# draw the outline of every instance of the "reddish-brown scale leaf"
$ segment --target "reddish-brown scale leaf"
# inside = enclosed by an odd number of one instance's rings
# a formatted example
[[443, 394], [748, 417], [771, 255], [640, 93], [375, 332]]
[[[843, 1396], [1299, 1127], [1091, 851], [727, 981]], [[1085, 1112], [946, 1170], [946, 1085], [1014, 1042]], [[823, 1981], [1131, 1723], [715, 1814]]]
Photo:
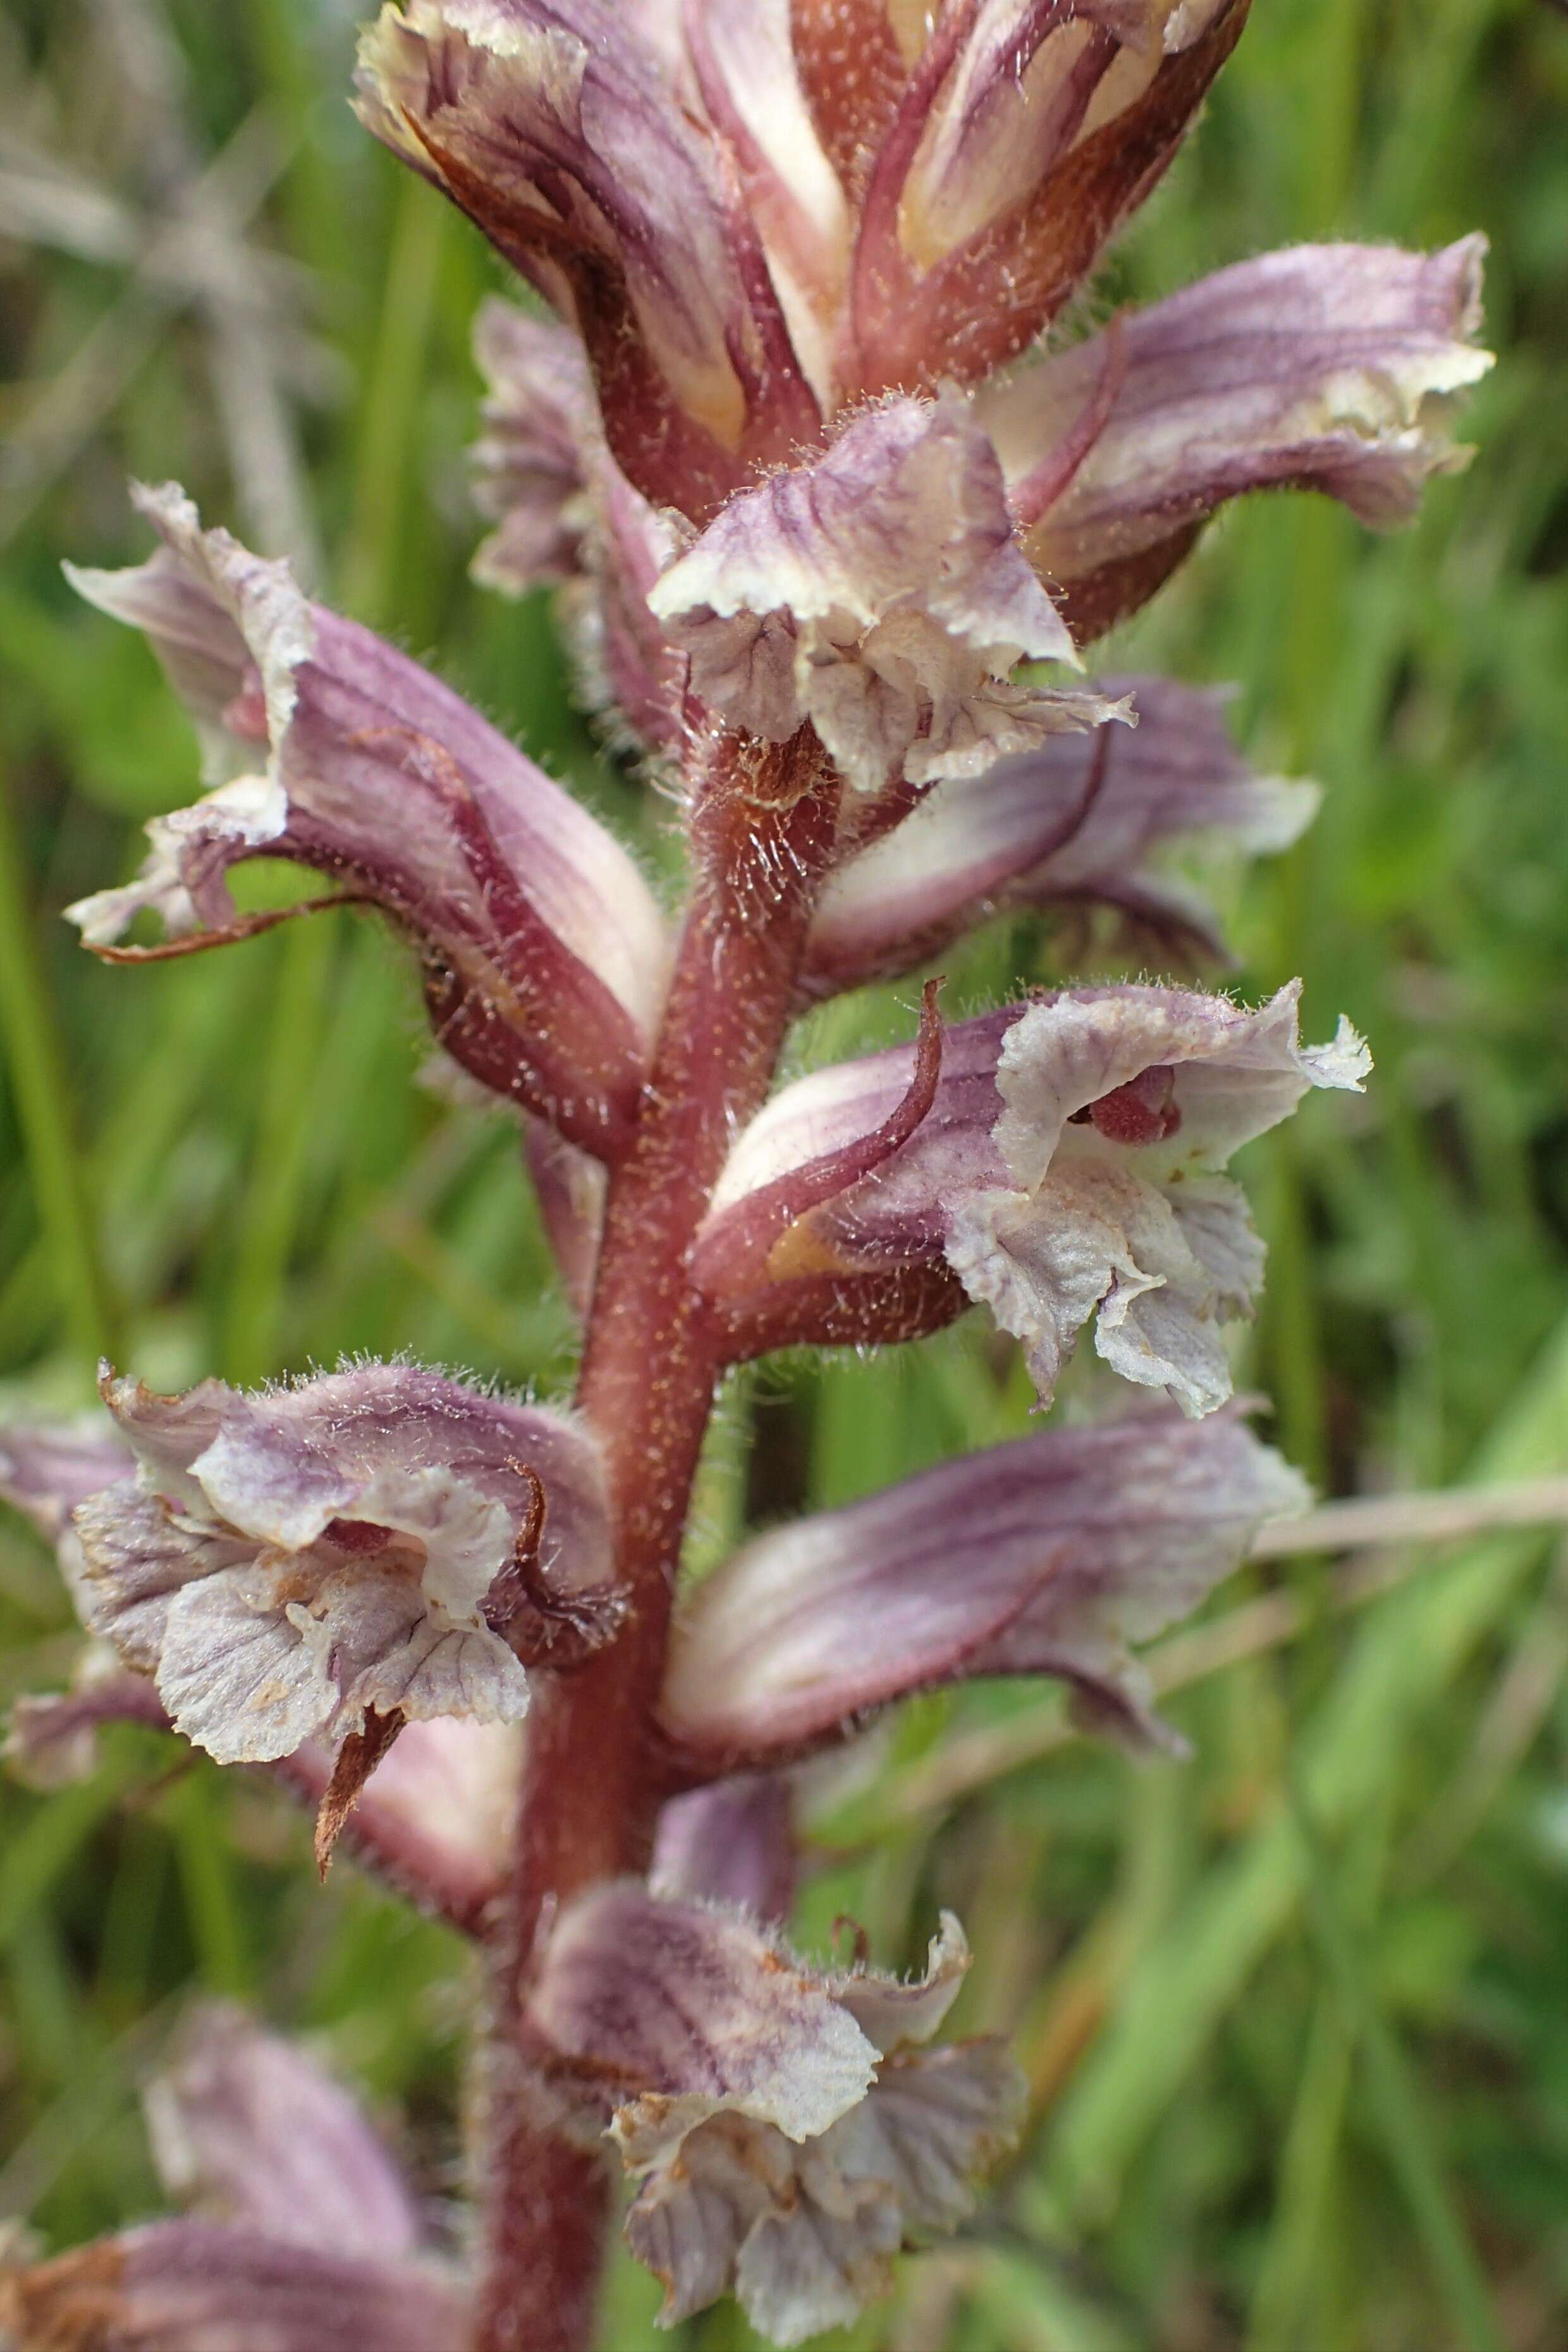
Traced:
[[220, 929], [205, 929], [147, 945], [117, 945], [103, 941], [84, 941], [89, 951], [105, 962], [115, 964], [139, 964], [169, 961], [249, 940], [299, 916], [328, 911], [338, 908], [378, 903], [369, 891], [346, 890], [285, 907], [253, 913]]
[[885, 0], [792, 0], [791, 31], [801, 83], [817, 134], [844, 186], [853, 194], [859, 193], [875, 153], [894, 118], [910, 71], [889, 22]]
[[1086, 646], [1138, 610], [1154, 595], [1191, 552], [1201, 532], [1204, 517], [1182, 526], [1168, 538], [1127, 556], [1112, 559], [1082, 578], [1055, 590], [1056, 602], [1078, 646]]
[[858, 327], [865, 391], [931, 390], [946, 376], [972, 383], [1019, 355], [1054, 318], [1088, 276], [1110, 236], [1128, 213], [1146, 198], [1173, 158], [1208, 89], [1240, 37], [1251, 0], [1237, 0], [1190, 48], [1166, 58], [1138, 100], [1073, 147], [1023, 206], [961, 244], [921, 280], [915, 298], [864, 308]]

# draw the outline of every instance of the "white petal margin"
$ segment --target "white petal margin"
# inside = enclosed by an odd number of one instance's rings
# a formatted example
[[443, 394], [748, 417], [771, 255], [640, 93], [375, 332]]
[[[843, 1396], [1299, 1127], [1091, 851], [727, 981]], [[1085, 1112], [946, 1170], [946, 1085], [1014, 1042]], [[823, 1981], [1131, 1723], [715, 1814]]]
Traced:
[[690, 654], [693, 689], [734, 727], [781, 741], [809, 719], [853, 788], [874, 792], [899, 776], [918, 784], [979, 772], [1054, 734], [1130, 715], [1098, 695], [1016, 685], [1010, 676], [1021, 659], [1078, 662], [1065, 625], [1013, 540], [998, 457], [961, 397], [946, 394], [935, 403], [899, 397], [854, 419], [822, 457], [777, 474], [733, 499], [656, 584], [647, 600], [672, 639]]
[[564, 1912], [550, 1941], [530, 2021], [569, 2060], [580, 2083], [599, 2075], [613, 2104], [609, 2129], [639, 2186], [626, 2222], [630, 2248], [667, 2285], [662, 2321], [671, 2325], [731, 2290], [764, 2336], [788, 2346], [852, 2316], [887, 2284], [888, 2259], [902, 2243], [956, 2224], [973, 2206], [970, 2179], [1010, 2142], [1021, 2103], [1018, 2075], [995, 2042], [925, 2048], [960, 1986], [969, 1955], [957, 1922], [945, 1914], [923, 1978], [905, 1984], [870, 1970], [816, 1972], [747, 1918], [694, 1904], [662, 1902], [638, 1884], [598, 1888]]
[[698, 1588], [678, 1627], [660, 1706], [661, 1725], [677, 1748], [719, 1765], [736, 1757], [774, 1763], [835, 1741], [876, 1707], [942, 1683], [989, 1675], [1053, 1675], [1068, 1679], [1097, 1721], [1138, 1738], [1179, 1744], [1148, 1710], [1147, 1682], [1132, 1650], [1189, 1613], [1239, 1562], [1262, 1521], [1305, 1508], [1309, 1494], [1299, 1475], [1229, 1412], [1194, 1423], [1162, 1403], [1094, 1427], [1058, 1427], [947, 1464], [839, 1511], [805, 1518], [752, 1542]]
[[210, 1381], [184, 1398], [159, 1399], [131, 1381], [107, 1381], [105, 1399], [139, 1459], [138, 1477], [99, 1492], [79, 1507], [76, 1521], [88, 1571], [87, 1621], [133, 1666], [153, 1674], [174, 1727], [224, 1762], [278, 1760], [321, 1733], [339, 1738], [360, 1727], [369, 1708], [417, 1719], [456, 1715], [479, 1723], [516, 1723], [528, 1706], [528, 1679], [510, 1645], [487, 1622], [483, 1603], [531, 1517], [531, 1470], [545, 1486], [547, 1518], [539, 1573], [563, 1594], [605, 1584], [609, 1573], [608, 1528], [598, 1454], [590, 1438], [556, 1414], [502, 1402], [406, 1366], [366, 1364], [251, 1398]]

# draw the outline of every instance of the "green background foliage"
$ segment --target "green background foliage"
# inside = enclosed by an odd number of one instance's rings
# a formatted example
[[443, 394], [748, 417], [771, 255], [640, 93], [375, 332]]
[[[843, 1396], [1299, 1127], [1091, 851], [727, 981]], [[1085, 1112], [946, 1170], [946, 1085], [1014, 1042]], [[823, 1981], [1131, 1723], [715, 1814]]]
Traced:
[[[547, 604], [507, 605], [472, 588], [463, 453], [478, 400], [468, 321], [500, 271], [474, 236], [360, 134], [343, 106], [354, 12], [338, 0], [15, 0], [0, 12], [0, 1402], [36, 1411], [82, 1405], [100, 1349], [166, 1388], [398, 1350], [560, 1392], [573, 1341], [504, 1118], [446, 1105], [413, 1083], [424, 1045], [410, 975], [374, 923], [336, 917], [196, 961], [113, 972], [77, 950], [58, 908], [132, 870], [139, 823], [195, 786], [194, 742], [142, 646], [68, 595], [57, 560], [121, 562], [143, 551], [122, 478], [180, 477], [216, 520], [320, 547], [317, 584], [436, 665], [673, 872], [671, 812], [607, 761], [572, 708]], [[957, 2023], [1013, 2030], [1035, 2094], [1029, 2137], [969, 2235], [915, 2265], [847, 2342], [912, 2352], [1393, 2352], [1560, 2346], [1568, 2336], [1568, 1552], [1532, 1532], [1420, 1552], [1397, 1589], [1348, 1612], [1322, 1559], [1238, 1579], [1211, 1615], [1280, 1586], [1298, 1600], [1299, 1637], [1207, 1675], [1171, 1702], [1196, 1760], [1149, 1768], [1068, 1738], [1038, 1690], [973, 1691], [907, 1708], [855, 1776], [819, 1792], [799, 1935], [818, 1948], [848, 1911], [887, 1962], [915, 1958], [942, 1901], [964, 1916], [979, 1954]], [[1237, 880], [1234, 920], [1248, 995], [1303, 972], [1311, 1034], [1348, 1011], [1378, 1056], [1365, 1102], [1310, 1101], [1246, 1171], [1272, 1252], [1268, 1301], [1244, 1372], [1277, 1400], [1279, 1441], [1331, 1493], [1568, 1470], [1568, 22], [1525, 0], [1262, 0], [1194, 142], [1110, 266], [1095, 304], [1151, 296], [1261, 247], [1328, 234], [1436, 244], [1480, 225], [1492, 237], [1487, 327], [1502, 362], [1473, 406], [1474, 470], [1435, 489], [1417, 529], [1378, 542], [1327, 506], [1273, 497], [1232, 515], [1106, 660], [1240, 684], [1234, 724], [1258, 762], [1324, 779], [1323, 814], [1298, 850]], [[132, 1732], [107, 1738], [98, 1776], [47, 1796], [0, 1790], [0, 2203], [61, 2246], [155, 2208], [135, 2089], [194, 1987], [238, 1996], [316, 2041], [390, 2126], [438, 2212], [457, 2195], [471, 1967], [457, 1942], [341, 1866], [319, 1892], [303, 1825], [273, 1792]], [[1026, 1425], [1027, 1385], [978, 1323], [894, 1360], [784, 1363], [730, 1393], [705, 1465], [694, 1552], [710, 1560], [743, 1522], [841, 1499]], [[64, 1678], [75, 1643], [52, 1563], [16, 1520], [0, 1527], [0, 1701]], [[950, 1005], [1055, 971], [1050, 934], [1018, 923], [951, 961]], [[799, 1051], [818, 1058], [910, 1029], [908, 987], [819, 1014]], [[605, 2342], [651, 2344], [652, 2284], [617, 2265]], [[727, 2309], [683, 2331], [704, 2352], [752, 2341]]]

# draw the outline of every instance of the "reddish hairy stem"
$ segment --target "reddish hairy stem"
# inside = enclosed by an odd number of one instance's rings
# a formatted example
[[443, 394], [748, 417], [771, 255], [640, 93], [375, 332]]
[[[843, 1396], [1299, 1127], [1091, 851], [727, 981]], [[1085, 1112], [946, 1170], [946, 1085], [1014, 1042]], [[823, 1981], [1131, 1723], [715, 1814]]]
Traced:
[[696, 880], [651, 1073], [628, 1153], [613, 1173], [576, 1402], [605, 1446], [617, 1528], [617, 1570], [630, 1603], [622, 1636], [571, 1675], [542, 1677], [531, 1716], [507, 1939], [497, 1948], [485, 2185], [489, 2261], [481, 2293], [475, 2352], [582, 2352], [590, 2342], [613, 2188], [603, 2155], [568, 2134], [546, 2080], [531, 2063], [521, 2028], [536, 1941], [559, 1905], [598, 1879], [646, 1868], [661, 1785], [648, 1757], [653, 1710], [662, 1676], [672, 1594], [692, 1482], [723, 1356], [708, 1313], [687, 1272], [686, 1255], [735, 1129], [764, 1097], [790, 1016], [816, 890], [831, 852], [837, 789], [807, 730], [786, 747], [721, 745], [691, 828]]

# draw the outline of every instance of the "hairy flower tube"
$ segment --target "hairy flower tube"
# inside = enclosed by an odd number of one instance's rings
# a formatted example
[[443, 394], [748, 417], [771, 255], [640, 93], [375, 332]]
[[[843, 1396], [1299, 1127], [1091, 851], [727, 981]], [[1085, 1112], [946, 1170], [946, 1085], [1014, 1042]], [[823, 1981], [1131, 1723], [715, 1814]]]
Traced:
[[[433, 2250], [399, 2175], [342, 2096], [300, 2055], [232, 2012], [196, 2021], [153, 2100], [154, 2150], [184, 2214], [10, 2271], [0, 2310], [21, 2351], [585, 2352], [623, 2173], [626, 2240], [679, 2320], [728, 2293], [781, 2345], [853, 2319], [900, 2252], [959, 2226], [1028, 2113], [1004, 2044], [943, 2035], [969, 1949], [946, 1914], [920, 1975], [797, 1952], [787, 1939], [804, 1780], [861, 1725], [913, 1693], [972, 1678], [1057, 1677], [1088, 1727], [1172, 1749], [1136, 1654], [1235, 1570], [1262, 1522], [1302, 1507], [1301, 1479], [1246, 1425], [1233, 1327], [1254, 1309], [1265, 1255], [1230, 1160], [1315, 1091], [1361, 1088], [1368, 1049], [1289, 982], [1254, 1003], [1193, 984], [1226, 950], [1202, 865], [1283, 849], [1312, 816], [1318, 788], [1250, 768], [1211, 688], [1084, 669], [1087, 648], [1160, 588], [1225, 501], [1268, 487], [1313, 488], [1384, 529], [1458, 464], [1455, 401], [1479, 376], [1479, 239], [1431, 255], [1329, 245], [1253, 257], [1083, 334], [1065, 323], [1114, 231], [1164, 175], [1247, 20], [1245, 0], [404, 0], [363, 28], [354, 102], [368, 129], [473, 221], [525, 286], [480, 311], [479, 579], [507, 593], [553, 586], [588, 706], [665, 796], [685, 855], [684, 897], [668, 909], [612, 833], [419, 662], [319, 604], [168, 487], [133, 493], [159, 543], [138, 567], [72, 572], [88, 599], [145, 635], [204, 738], [206, 793], [153, 822], [142, 869], [69, 910], [106, 959], [149, 965], [331, 907], [377, 908], [412, 949], [446, 1066], [510, 1110], [582, 1341], [572, 1398], [521, 1401], [405, 1362], [349, 1361], [247, 1394], [211, 1379], [167, 1397], [106, 1368], [98, 1423], [17, 1428], [0, 1447], [3, 1487], [54, 1545], [90, 1638], [70, 1686], [17, 1707], [10, 1751], [35, 1781], [90, 1771], [97, 1727], [132, 1719], [257, 1773], [316, 1810], [322, 1869], [335, 1845], [477, 1943], [487, 1984], [464, 2260]], [[684, 1559], [694, 1479], [715, 1398], [731, 1368], [785, 1348], [896, 1345], [975, 1308], [1022, 1353], [1041, 1410], [1073, 1379], [1074, 1413], [840, 1509], [756, 1532], [698, 1582]], [[941, 1010], [931, 966], [1001, 912], [1049, 917], [1050, 977]], [[795, 1024], [830, 997], [913, 977], [921, 1006], [892, 1049], [804, 1070]], [[329, 886], [293, 908], [241, 914], [227, 877], [254, 857], [291, 859]], [[1074, 982], [1070, 951], [1092, 935], [1142, 976]]]

